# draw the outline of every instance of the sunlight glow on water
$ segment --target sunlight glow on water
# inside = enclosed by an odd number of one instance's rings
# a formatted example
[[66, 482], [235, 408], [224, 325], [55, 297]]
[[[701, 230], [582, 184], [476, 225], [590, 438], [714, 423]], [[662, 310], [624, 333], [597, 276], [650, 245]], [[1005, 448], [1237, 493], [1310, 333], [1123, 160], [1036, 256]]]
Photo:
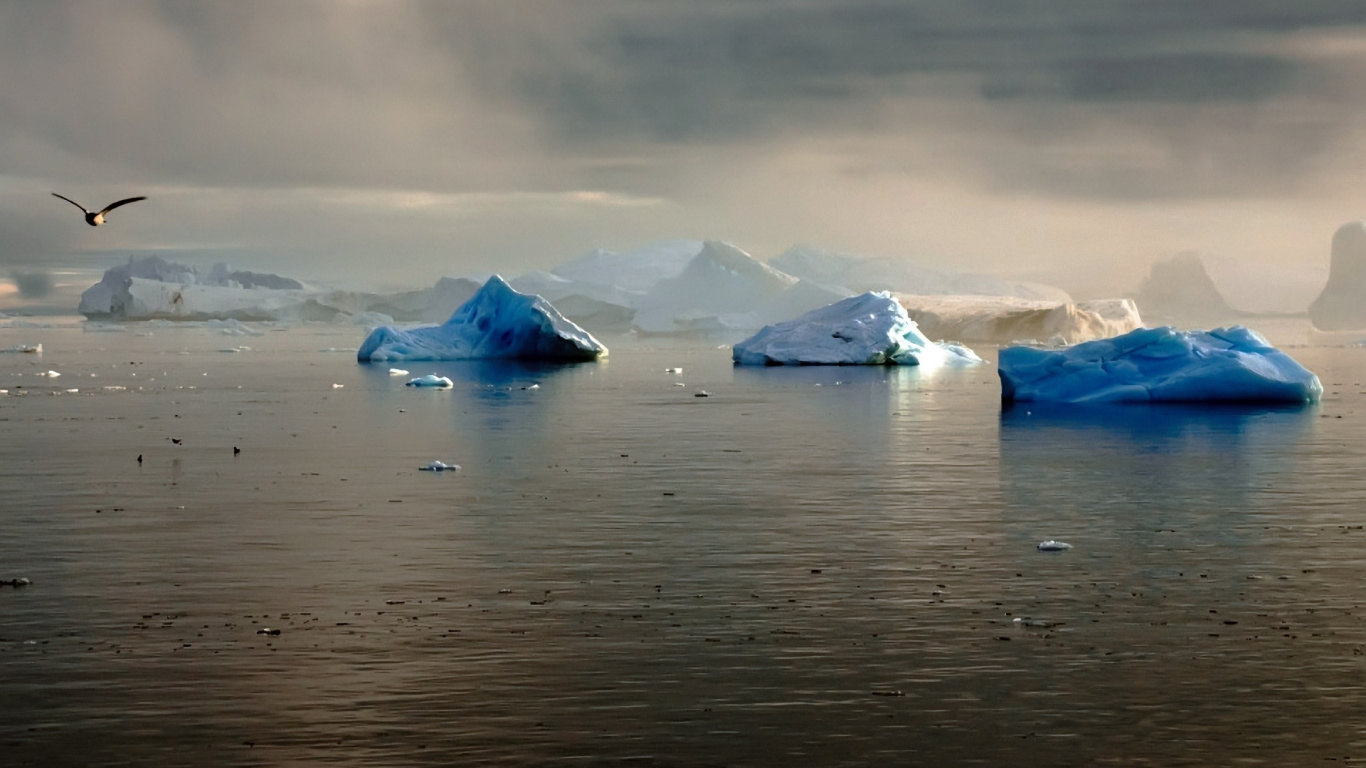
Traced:
[[[451, 391], [412, 390], [383, 366], [357, 366], [352, 353], [362, 330], [310, 325], [245, 340], [252, 350], [223, 355], [229, 341], [207, 329], [154, 329], [153, 335], [5, 328], [0, 347], [42, 341], [45, 356], [0, 355], [0, 457], [0, 579], [30, 577], [29, 587], [0, 586], [0, 744], [7, 765], [565, 764], [736, 765], [996, 764], [1022, 758], [1031, 765], [1301, 763], [1366, 758], [1359, 708], [1366, 657], [1362, 398], [1366, 349], [1290, 349], [1325, 381], [1323, 404], [1300, 409], [1001, 408], [994, 363], [967, 369], [732, 368], [727, 351], [695, 343], [605, 338], [613, 354], [600, 364], [554, 367], [509, 363], [406, 364], [414, 376], [435, 372], [456, 382]], [[458, 473], [420, 472], [433, 459], [462, 465]], [[1069, 552], [1038, 553], [1045, 538], [1073, 543]]]

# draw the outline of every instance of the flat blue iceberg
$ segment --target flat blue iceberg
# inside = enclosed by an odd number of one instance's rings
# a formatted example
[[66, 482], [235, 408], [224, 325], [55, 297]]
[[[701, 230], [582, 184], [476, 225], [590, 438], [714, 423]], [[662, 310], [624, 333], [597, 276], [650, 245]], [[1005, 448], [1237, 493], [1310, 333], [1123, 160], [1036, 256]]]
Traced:
[[959, 345], [933, 342], [924, 336], [899, 302], [887, 292], [866, 292], [811, 311], [793, 320], [766, 326], [753, 336], [734, 346], [732, 356], [737, 365], [922, 365], [946, 362], [982, 362], [974, 352]]
[[1317, 402], [1323, 391], [1318, 377], [1255, 332], [1239, 325], [1207, 331], [1178, 331], [1170, 327], [1142, 328], [1108, 339], [1088, 341], [1059, 351], [1016, 346], [1000, 350], [998, 371], [1002, 382], [1002, 401], [1070, 403], [1143, 402]]
[[534, 359], [571, 362], [594, 360], [607, 354], [607, 348], [579, 326], [567, 320], [542, 297], [517, 293], [501, 277], [494, 275], [442, 325], [401, 329], [388, 325], [375, 329], [359, 348], [357, 355], [359, 362], [419, 360]]

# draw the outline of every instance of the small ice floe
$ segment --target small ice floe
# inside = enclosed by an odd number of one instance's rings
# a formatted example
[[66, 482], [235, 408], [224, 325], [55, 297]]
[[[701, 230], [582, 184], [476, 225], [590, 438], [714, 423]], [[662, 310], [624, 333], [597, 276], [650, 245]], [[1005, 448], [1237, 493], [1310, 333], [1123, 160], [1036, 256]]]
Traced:
[[42, 344], [28, 345], [19, 344], [5, 349], [0, 349], [0, 353], [16, 353], [33, 354], [42, 355]]
[[333, 389], [337, 389], [344, 388], [345, 384], [336, 383], [334, 383], [331, 385]]
[[685, 387], [687, 386], [685, 382], [675, 382], [674, 385], [676, 387]]
[[62, 374], [53, 370], [48, 370], [50, 371], [36, 373], [36, 375], [54, 378], [58, 377]]
[[680, 375], [683, 373], [683, 369], [680, 367], [675, 367], [666, 369], [665, 368], [665, 372], [671, 374]]
[[447, 464], [439, 460], [434, 460], [427, 465], [419, 467], [420, 471], [442, 472], [449, 471], [459, 471], [461, 466], [453, 464]]
[[234, 347], [223, 348], [218, 350], [221, 353], [238, 353], [251, 350], [250, 346], [236, 346]]
[[1023, 627], [1044, 629], [1056, 627], [1066, 622], [1059, 622], [1042, 620], [1019, 617], [1013, 618], [1013, 623]]
[[695, 397], [702, 398], [710, 397], [710, 393], [704, 390], [700, 390], [694, 394]]
[[397, 368], [389, 368], [389, 375], [394, 376], [399, 376], [408, 375], [410, 371], [406, 370]]
[[1074, 547], [1070, 544], [1064, 542], [1050, 539], [1040, 542], [1037, 546], [1038, 551], [1049, 552], [1057, 552], [1069, 550]]
[[257, 635], [280, 636], [283, 630], [272, 628], [263, 628], [256, 630]]
[[533, 384], [529, 386], [523, 387], [522, 386], [522, 390], [531, 391], [540, 390], [539, 384]]
[[407, 382], [405, 386], [416, 387], [447, 388], [453, 387], [453, 383], [448, 377], [441, 377], [434, 374], [428, 374], [428, 375], [413, 379]]
[[0, 586], [7, 586], [15, 588], [21, 588], [29, 585], [32, 583], [30, 579], [26, 578], [13, 578], [15, 579], [4, 580], [0, 580]]

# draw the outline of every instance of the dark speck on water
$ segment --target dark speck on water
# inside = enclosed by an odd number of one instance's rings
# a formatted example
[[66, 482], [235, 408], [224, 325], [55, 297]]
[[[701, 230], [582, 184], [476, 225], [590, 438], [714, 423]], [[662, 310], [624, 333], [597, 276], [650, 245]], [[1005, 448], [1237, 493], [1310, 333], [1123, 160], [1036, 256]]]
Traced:
[[[1366, 625], [1362, 620], [1361, 479], [1366, 436], [1353, 420], [1319, 419], [1318, 408], [1143, 407], [1001, 410], [996, 368], [738, 368], [712, 343], [607, 336], [611, 363], [556, 366], [511, 361], [422, 364], [456, 386], [418, 398], [387, 370], [319, 349], [356, 347], [365, 329], [326, 325], [288, 327], [253, 339], [251, 355], [220, 355], [221, 332], [195, 324], [145, 335], [84, 333], [76, 322], [60, 328], [0, 328], [0, 347], [42, 342], [44, 365], [103, 385], [64, 397], [0, 396], [0, 703], [0, 763], [5, 766], [360, 765], [620, 766], [967, 765], [1322, 765], [1359, 759]], [[1366, 381], [1363, 349], [1299, 346], [1289, 352], [1327, 380]], [[686, 409], [659, 370], [687, 369], [688, 383], [726, 396]], [[458, 482], [415, 482], [413, 466], [438, 455], [463, 466]], [[15, 390], [30, 356], [0, 355], [0, 389]], [[1366, 394], [1342, 389], [1332, 408], [1348, 415], [1366, 409]], [[1078, 545], [1061, 556], [1042, 556], [1034, 546], [1053, 535]]]

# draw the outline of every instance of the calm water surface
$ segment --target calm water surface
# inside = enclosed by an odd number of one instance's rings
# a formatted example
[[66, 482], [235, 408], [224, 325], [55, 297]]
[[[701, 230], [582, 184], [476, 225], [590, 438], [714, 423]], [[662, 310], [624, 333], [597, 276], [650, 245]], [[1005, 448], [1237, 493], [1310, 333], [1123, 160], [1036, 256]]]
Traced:
[[[88, 332], [73, 322], [58, 328], [0, 328], [0, 347], [41, 341], [45, 354], [0, 357], [0, 580], [30, 577], [30, 587], [0, 587], [0, 763], [7, 765], [1000, 765], [1009, 760], [1039, 766], [1366, 763], [1366, 430], [1366, 348], [1297, 347], [1287, 350], [1324, 379], [1325, 402], [1312, 408], [1001, 408], [994, 363], [967, 369], [733, 369], [727, 350], [703, 343], [607, 338], [613, 355], [600, 364], [557, 367], [485, 363], [406, 364], [414, 376], [436, 371], [455, 380], [453, 391], [412, 390], [382, 367], [354, 363], [363, 329], [310, 325], [233, 338], [211, 328], [134, 326], [121, 333]], [[419, 472], [433, 458], [463, 466], [459, 474]], [[1062, 554], [1035, 551], [1049, 537], [1075, 545]]]

